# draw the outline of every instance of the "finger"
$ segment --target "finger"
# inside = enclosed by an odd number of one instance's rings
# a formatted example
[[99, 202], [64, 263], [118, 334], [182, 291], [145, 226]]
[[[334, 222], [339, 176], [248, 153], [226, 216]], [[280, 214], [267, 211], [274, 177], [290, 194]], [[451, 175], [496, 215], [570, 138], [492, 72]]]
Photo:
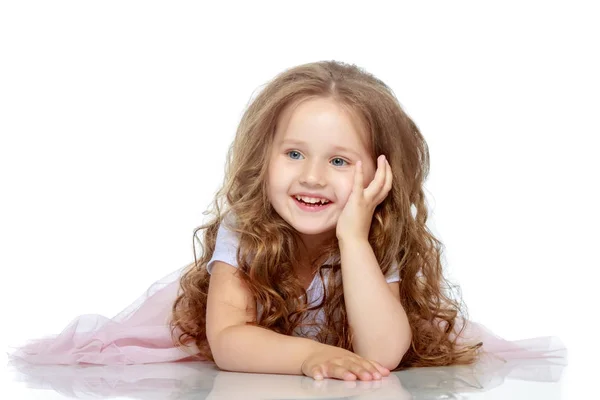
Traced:
[[377, 366], [372, 362], [368, 360], [363, 360], [362, 363], [362, 367], [369, 372], [374, 379], [380, 379], [384, 376], [383, 375], [379, 370]]
[[350, 371], [346, 366], [338, 365], [329, 365], [326, 371], [328, 377], [336, 378], [342, 380], [353, 381], [357, 379], [357, 376]]
[[370, 372], [371, 368], [374, 372], [378, 372], [374, 366], [367, 367], [368, 361], [364, 360], [363, 362], [356, 362], [349, 366], [349, 370], [361, 380], [364, 381], [370, 381], [377, 378]]
[[322, 366], [316, 366], [311, 369], [310, 374], [311, 377], [316, 380], [323, 380], [325, 376], [324, 372], [321, 367]]
[[391, 166], [389, 164], [386, 159], [385, 164], [386, 174], [384, 183], [380, 193], [376, 200], [376, 204], [379, 204], [386, 198], [390, 191], [393, 183], [393, 175], [391, 170]]
[[393, 175], [392, 171], [391, 166], [387, 160], [386, 158], [387, 175], [386, 173], [386, 182], [385, 186], [386, 192], [389, 192], [391, 190], [393, 181]]
[[363, 179], [364, 179], [363, 174], [363, 170], [362, 161], [358, 160], [356, 164], [355, 169], [354, 182], [354, 186], [353, 191], [358, 194], [362, 194], [363, 190], [364, 190]]
[[375, 361], [370, 360], [370, 361], [378, 370], [382, 375], [383, 376], [387, 376], [390, 374], [390, 370], [383, 366], [379, 363]]
[[365, 190], [365, 197], [368, 197], [370, 199], [375, 199], [380, 191], [384, 183], [385, 179], [385, 173], [386, 173], [385, 169], [384, 156], [377, 157], [377, 164], [376, 168], [377, 168], [375, 175], [373, 179]]

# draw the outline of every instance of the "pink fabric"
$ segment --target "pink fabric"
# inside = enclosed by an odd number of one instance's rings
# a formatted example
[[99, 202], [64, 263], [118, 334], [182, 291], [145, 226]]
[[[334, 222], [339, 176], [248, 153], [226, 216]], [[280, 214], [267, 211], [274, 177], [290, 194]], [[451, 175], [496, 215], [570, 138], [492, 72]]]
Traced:
[[[84, 315], [77, 318], [58, 335], [32, 341], [16, 349], [8, 358], [21, 360], [34, 364], [87, 364], [110, 365], [145, 364], [192, 360], [190, 355], [174, 345], [171, 338], [168, 322], [172, 306], [179, 288], [179, 279], [184, 270], [184, 267], [154, 283], [141, 297], [112, 319], [97, 315]], [[546, 337], [509, 342], [498, 337], [481, 325], [473, 322], [468, 322], [464, 338], [470, 341], [477, 340], [483, 342], [484, 360], [495, 360], [504, 363], [513, 360], [543, 360], [553, 365], [566, 365], [566, 348], [557, 338]], [[189, 351], [194, 355], [198, 349], [190, 346]]]
[[[17, 358], [35, 364], [84, 364], [117, 365], [158, 363], [177, 361], [187, 361], [191, 355], [174, 346], [168, 324], [168, 319], [179, 288], [179, 280], [183, 267], [151, 285], [149, 289], [133, 303], [111, 319], [98, 315], [83, 315], [76, 318], [58, 335], [31, 341], [23, 346], [16, 347], [14, 352], [8, 356], [13, 359]], [[197, 353], [197, 348], [191, 346], [188, 351], [192, 354]]]

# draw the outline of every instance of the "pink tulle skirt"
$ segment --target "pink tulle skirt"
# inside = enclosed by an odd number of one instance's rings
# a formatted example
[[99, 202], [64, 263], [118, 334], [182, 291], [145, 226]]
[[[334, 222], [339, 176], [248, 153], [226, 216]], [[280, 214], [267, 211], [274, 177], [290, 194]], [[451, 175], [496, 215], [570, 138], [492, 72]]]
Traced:
[[[45, 365], [70, 365], [81, 364], [114, 365], [146, 364], [198, 360], [190, 355], [198, 350], [192, 346], [184, 350], [174, 345], [168, 323], [173, 304], [179, 289], [179, 280], [185, 268], [181, 268], [151, 285], [148, 290], [127, 308], [111, 319], [97, 315], [83, 315], [72, 321], [59, 335], [31, 341], [21, 346], [14, 347], [8, 358], [14, 361]], [[461, 336], [466, 340], [483, 342], [483, 360], [495, 359], [503, 362], [543, 360], [553, 365], [566, 365], [566, 348], [556, 337], [546, 337], [515, 341], [507, 341], [498, 337], [481, 325], [468, 320], [466, 329]]]

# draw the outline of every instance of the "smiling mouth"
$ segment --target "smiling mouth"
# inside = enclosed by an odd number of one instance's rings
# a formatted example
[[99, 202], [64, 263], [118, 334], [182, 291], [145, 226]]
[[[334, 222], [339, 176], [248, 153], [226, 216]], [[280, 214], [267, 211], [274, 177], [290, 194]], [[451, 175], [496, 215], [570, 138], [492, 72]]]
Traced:
[[329, 205], [333, 203], [330, 201], [325, 199], [307, 198], [303, 196], [291, 196], [298, 205], [305, 209], [313, 209], [315, 210], [327, 207]]
[[305, 196], [301, 196], [295, 195], [297, 196], [291, 196], [297, 201], [310, 206], [311, 205], [319, 206], [320, 205], [325, 205], [331, 203], [329, 200], [320, 198], [313, 198]]

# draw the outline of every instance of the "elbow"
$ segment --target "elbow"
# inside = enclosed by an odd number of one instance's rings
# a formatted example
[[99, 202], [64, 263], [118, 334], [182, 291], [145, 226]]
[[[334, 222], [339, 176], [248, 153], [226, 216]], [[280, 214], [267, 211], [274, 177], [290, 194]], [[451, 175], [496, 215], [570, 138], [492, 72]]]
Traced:
[[375, 359], [378, 362], [384, 367], [391, 371], [398, 368], [402, 360], [410, 348], [412, 342], [410, 339], [407, 341], [403, 341], [391, 346], [390, 348], [379, 357]]
[[211, 344], [211, 351], [214, 362], [217, 367], [221, 370], [227, 370], [227, 365], [226, 367], [227, 362], [224, 358], [223, 356], [223, 352], [220, 351], [217, 346], [212, 346]]
[[399, 366], [401, 362], [408, 350], [408, 348], [404, 348], [395, 351], [391, 351], [379, 360], [377, 360], [381, 365], [391, 371], [395, 370]]
[[242, 372], [243, 368], [240, 364], [239, 360], [234, 357], [235, 352], [231, 351], [226, 348], [221, 348], [216, 351], [212, 353], [215, 365], [219, 370], [226, 371], [238, 371]]
[[398, 362], [384, 363], [380, 363], [383, 367], [390, 371], [392, 371], [396, 369], [399, 366], [400, 362], [401, 361], [396, 361]]
[[356, 354], [360, 356], [365, 359], [374, 361], [378, 363], [385, 368], [391, 371], [395, 369], [399, 366], [401, 362], [408, 350], [410, 346], [401, 345], [396, 346], [392, 346], [385, 349], [381, 349], [378, 351], [357, 352]]
[[224, 350], [227, 346], [227, 339], [228, 333], [226, 328], [217, 333], [207, 337], [208, 342], [214, 362], [217, 367], [222, 370], [231, 370], [230, 359], [229, 361], [228, 356], [229, 352]]
[[223, 371], [237, 371], [236, 367], [235, 362], [231, 357], [231, 352], [223, 351], [226, 350], [215, 345], [215, 349], [211, 348], [211, 350], [214, 362], [217, 368]]
[[236, 369], [231, 366], [228, 361], [220, 358], [214, 357], [214, 361], [217, 368], [222, 371], [235, 371]]

